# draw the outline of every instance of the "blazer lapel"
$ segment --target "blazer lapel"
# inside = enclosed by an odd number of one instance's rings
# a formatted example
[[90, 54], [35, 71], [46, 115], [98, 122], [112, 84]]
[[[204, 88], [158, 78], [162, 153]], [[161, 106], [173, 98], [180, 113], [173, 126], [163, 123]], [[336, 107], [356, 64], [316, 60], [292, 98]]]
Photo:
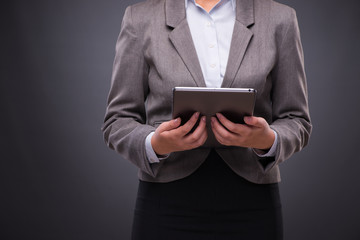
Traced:
[[203, 76], [201, 68], [196, 51], [192, 38], [190, 30], [186, 19], [185, 4], [185, 0], [166, 0], [166, 22], [169, 27], [174, 28], [172, 32], [168, 35], [171, 41], [187, 68], [191, 74], [197, 86], [202, 87], [206, 86]]
[[253, 35], [252, 31], [248, 29], [254, 22], [254, 17], [253, 0], [237, 0], [236, 9], [236, 19], [234, 27], [230, 50], [229, 55], [226, 72], [221, 87], [231, 87], [232, 84], [235, 78], [243, 58], [245, 54], [249, 43]]

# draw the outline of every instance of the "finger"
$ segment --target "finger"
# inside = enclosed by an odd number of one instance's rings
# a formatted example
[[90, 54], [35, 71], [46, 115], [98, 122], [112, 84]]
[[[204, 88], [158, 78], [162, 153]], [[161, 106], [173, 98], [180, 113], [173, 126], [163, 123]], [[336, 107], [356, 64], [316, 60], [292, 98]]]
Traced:
[[212, 124], [212, 131], [215, 137], [218, 142], [224, 145], [228, 145], [224, 138], [218, 133], [217, 128], [216, 130]]
[[244, 125], [234, 123], [226, 118], [225, 116], [220, 113], [216, 113], [216, 115], [219, 120], [223, 126], [225, 126], [227, 130], [234, 133], [241, 134], [244, 129]]
[[251, 126], [258, 127], [262, 128], [267, 125], [267, 124], [266, 120], [260, 117], [249, 116], [245, 116], [244, 118], [244, 122], [248, 125]]
[[199, 112], [195, 112], [192, 116], [183, 126], [179, 127], [173, 131], [177, 132], [175, 133], [180, 135], [184, 136], [190, 132], [196, 123], [198, 119], [200, 114]]
[[212, 129], [214, 133], [214, 135], [218, 136], [219, 140], [226, 141], [231, 141], [233, 139], [234, 133], [230, 132], [221, 125], [218, 120], [214, 117], [212, 117], [211, 122], [212, 125]]
[[203, 131], [201, 136], [197, 142], [197, 146], [196, 147], [202, 146], [206, 141], [208, 136], [206, 128], [205, 131]]
[[200, 137], [203, 133], [204, 132], [206, 132], [206, 116], [202, 116], [201, 118], [198, 126], [192, 134], [193, 135]]
[[199, 124], [193, 133], [192, 133], [187, 136], [183, 139], [191, 144], [198, 141], [203, 134], [205, 131], [206, 133], [206, 117], [204, 116], [202, 117], [201, 118]]
[[181, 123], [181, 119], [179, 116], [178, 118], [168, 121], [162, 123], [158, 128], [159, 132], [169, 131], [175, 129], [179, 127]]
[[201, 146], [205, 143], [208, 136], [207, 130], [205, 129], [206, 130], [202, 132], [200, 136], [196, 141], [191, 144], [191, 149], [196, 148]]

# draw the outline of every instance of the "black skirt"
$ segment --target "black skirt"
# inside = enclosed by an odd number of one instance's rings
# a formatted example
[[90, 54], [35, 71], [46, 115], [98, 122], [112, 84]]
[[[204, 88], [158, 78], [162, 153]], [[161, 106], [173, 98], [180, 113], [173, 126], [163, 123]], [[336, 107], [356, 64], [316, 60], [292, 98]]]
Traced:
[[255, 184], [248, 181], [233, 172], [215, 151], [211, 151], [205, 162], [192, 174], [186, 178], [168, 183], [153, 183], [140, 181], [134, 214], [132, 233], [132, 240], [230, 240], [234, 239], [249, 240], [278, 240], [283, 239], [282, 214], [278, 184]]

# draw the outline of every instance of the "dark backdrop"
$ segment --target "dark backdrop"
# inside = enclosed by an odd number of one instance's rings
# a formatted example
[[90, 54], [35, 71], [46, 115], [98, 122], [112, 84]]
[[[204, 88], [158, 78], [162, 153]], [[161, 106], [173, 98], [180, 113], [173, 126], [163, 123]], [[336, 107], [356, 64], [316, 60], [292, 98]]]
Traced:
[[[115, 45], [125, 7], [138, 1], [126, 0], [98, 1], [94, 0], [60, 1], [43, 0], [25, 1], [14, 0], [2, 6], [1, 23], [1, 88], [0, 100], [1, 114], [0, 208], [1, 228], [0, 239], [129, 239], [137, 182], [135, 167], [107, 148], [103, 141], [100, 129], [105, 111], [107, 94], [109, 89]], [[281, 165], [282, 175], [281, 192], [283, 203], [286, 239], [294, 240], [313, 239], [360, 239], [360, 182], [359, 178], [360, 160], [359, 148], [360, 86], [360, 4], [358, 0], [292, 0], [281, 0], [296, 9], [302, 34], [308, 80], [310, 106], [314, 129], [310, 144], [305, 150]]]

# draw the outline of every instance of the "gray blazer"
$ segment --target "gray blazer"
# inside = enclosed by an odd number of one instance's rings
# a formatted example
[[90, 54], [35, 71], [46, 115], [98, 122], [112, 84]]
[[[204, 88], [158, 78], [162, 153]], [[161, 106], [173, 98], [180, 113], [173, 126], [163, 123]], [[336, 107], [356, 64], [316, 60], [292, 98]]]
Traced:
[[[210, 151], [210, 148], [199, 148], [187, 151], [172, 153], [159, 163], [148, 163], [144, 143], [147, 135], [161, 123], [171, 119], [172, 107], [172, 89], [177, 86], [205, 87], [205, 83], [186, 18], [184, 0], [147, 0], [126, 9], [117, 43], [110, 90], [108, 98], [108, 104], [102, 129], [105, 141], [110, 148], [116, 150], [124, 158], [135, 164], [139, 169], [139, 178], [144, 181], [159, 182], [167, 182], [183, 178], [191, 174], [203, 163]], [[216, 151], [235, 173], [254, 183], [272, 183], [280, 181], [279, 164], [304, 147], [308, 142], [312, 126], [310, 122], [303, 54], [295, 11], [288, 7], [270, 0], [237, 0], [236, 18], [227, 68], [221, 87], [243, 87], [256, 89], [258, 92], [254, 114], [266, 119], [272, 129], [277, 132], [279, 141], [276, 156], [271, 158], [260, 158], [250, 148], [234, 147], [215, 148]]]

